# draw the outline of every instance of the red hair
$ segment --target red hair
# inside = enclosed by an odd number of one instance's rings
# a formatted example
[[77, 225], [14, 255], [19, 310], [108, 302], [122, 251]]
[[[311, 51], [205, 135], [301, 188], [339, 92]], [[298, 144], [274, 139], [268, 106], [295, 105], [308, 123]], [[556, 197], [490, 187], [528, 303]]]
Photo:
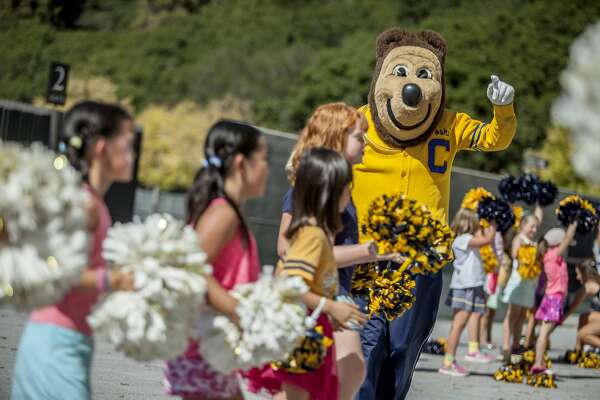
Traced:
[[303, 129], [297, 142], [292, 151], [291, 157], [287, 167], [289, 179], [293, 181], [297, 167], [304, 152], [315, 147], [325, 147], [344, 155], [349, 133], [350, 133], [358, 121], [360, 121], [360, 127], [366, 132], [368, 125], [367, 121], [363, 114], [353, 107], [341, 102], [337, 102], [319, 106], [313, 113], [308, 120], [306, 125]]

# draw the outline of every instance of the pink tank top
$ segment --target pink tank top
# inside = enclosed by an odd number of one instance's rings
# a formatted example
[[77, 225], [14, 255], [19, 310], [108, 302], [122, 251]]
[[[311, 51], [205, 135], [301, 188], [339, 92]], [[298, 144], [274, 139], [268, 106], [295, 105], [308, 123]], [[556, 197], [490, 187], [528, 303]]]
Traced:
[[[34, 322], [58, 325], [73, 330], [78, 331], [91, 337], [92, 333], [86, 319], [92, 307], [96, 302], [100, 293], [97, 289], [87, 289], [75, 288], [70, 290], [59, 303], [35, 310], [30, 316], [30, 320]], [[106, 269], [106, 263], [102, 256], [102, 244], [112, 223], [108, 209], [103, 199], [87, 185], [84, 185], [84, 189], [90, 194], [92, 200], [95, 204], [98, 215], [98, 222], [96, 228], [92, 233], [91, 238], [88, 269], [93, 270]]]
[[[260, 264], [256, 242], [252, 234], [249, 231], [249, 242], [247, 246], [244, 245], [243, 234], [242, 230], [239, 226], [233, 239], [224, 245], [220, 252], [212, 262], [213, 270], [213, 274], [216, 279], [226, 290], [230, 290], [238, 284], [254, 282], [258, 279], [260, 272]], [[187, 349], [183, 356], [193, 358], [198, 356], [198, 341], [190, 339]], [[209, 208], [216, 205], [223, 204], [228, 204], [224, 198], [216, 198], [209, 204]]]
[[[242, 229], [239, 227], [233, 239], [224, 246], [218, 255], [213, 261], [213, 273], [216, 279], [225, 289], [230, 290], [238, 284], [253, 282], [258, 279], [260, 271], [260, 265], [255, 237], [249, 232], [249, 244], [245, 245]], [[222, 198], [217, 198], [210, 203], [209, 207], [220, 204], [227, 204], [226, 200]]]

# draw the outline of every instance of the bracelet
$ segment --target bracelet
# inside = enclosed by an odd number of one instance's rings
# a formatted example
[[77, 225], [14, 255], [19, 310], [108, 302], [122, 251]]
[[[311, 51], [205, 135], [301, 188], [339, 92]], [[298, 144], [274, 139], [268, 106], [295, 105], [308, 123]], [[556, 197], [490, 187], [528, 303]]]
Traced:
[[110, 273], [108, 269], [104, 270], [104, 287], [106, 292], [108, 292], [112, 291], [112, 288], [110, 280]]
[[98, 269], [96, 272], [96, 286], [98, 291], [101, 292], [107, 292], [111, 290], [110, 279], [110, 277], [108, 269]]
[[327, 300], [325, 297], [321, 297], [318, 305], [313, 311], [310, 316], [307, 317], [305, 321], [307, 326], [309, 329], [313, 328], [316, 324], [316, 322], [322, 311], [325, 305]]

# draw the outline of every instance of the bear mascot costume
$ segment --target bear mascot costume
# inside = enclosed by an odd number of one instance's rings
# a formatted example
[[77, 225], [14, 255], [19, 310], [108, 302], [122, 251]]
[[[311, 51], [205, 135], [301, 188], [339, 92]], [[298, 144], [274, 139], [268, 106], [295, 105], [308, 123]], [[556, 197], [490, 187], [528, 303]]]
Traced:
[[[453, 161], [458, 151], [498, 151], [507, 148], [515, 135], [517, 123], [513, 106], [514, 88], [493, 75], [486, 94], [493, 105], [494, 118], [488, 123], [478, 121], [463, 113], [446, 110], [445, 103], [444, 61], [447, 48], [445, 40], [439, 33], [427, 30], [415, 33], [399, 28], [392, 28], [379, 35], [376, 45], [376, 64], [366, 105], [361, 108], [370, 123], [365, 139], [366, 145], [362, 163], [355, 167], [352, 197], [356, 207], [359, 224], [365, 220], [370, 203], [381, 194], [401, 193], [427, 206], [440, 221], [448, 222], [450, 178]], [[408, 391], [416, 362], [435, 322], [442, 288], [442, 273], [429, 276], [417, 276], [415, 292], [416, 301], [412, 308], [396, 320], [389, 322], [382, 316], [373, 316], [362, 331], [361, 338], [367, 369], [367, 377], [359, 393], [359, 400], [382, 399], [403, 399]], [[366, 234], [361, 233], [361, 241], [371, 240]]]

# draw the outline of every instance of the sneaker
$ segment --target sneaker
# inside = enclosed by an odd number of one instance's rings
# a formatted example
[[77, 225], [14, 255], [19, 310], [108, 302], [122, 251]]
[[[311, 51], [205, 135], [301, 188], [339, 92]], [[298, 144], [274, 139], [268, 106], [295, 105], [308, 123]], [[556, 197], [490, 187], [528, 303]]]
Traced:
[[465, 356], [465, 360], [469, 362], [480, 363], [487, 363], [491, 362], [495, 360], [495, 357], [486, 354], [478, 351], [479, 352], [469, 353]]
[[495, 344], [491, 343], [489, 343], [482, 346], [489, 351], [494, 351], [498, 350], [498, 348]]
[[530, 369], [530, 373], [533, 375], [542, 374], [553, 375], [553, 371], [551, 369], [543, 367], [535, 366], [534, 366]]
[[454, 361], [451, 365], [447, 366], [442, 366], [438, 371], [439, 373], [451, 376], [458, 377], [465, 377], [469, 375], [469, 374], [468, 370], [457, 363]]

